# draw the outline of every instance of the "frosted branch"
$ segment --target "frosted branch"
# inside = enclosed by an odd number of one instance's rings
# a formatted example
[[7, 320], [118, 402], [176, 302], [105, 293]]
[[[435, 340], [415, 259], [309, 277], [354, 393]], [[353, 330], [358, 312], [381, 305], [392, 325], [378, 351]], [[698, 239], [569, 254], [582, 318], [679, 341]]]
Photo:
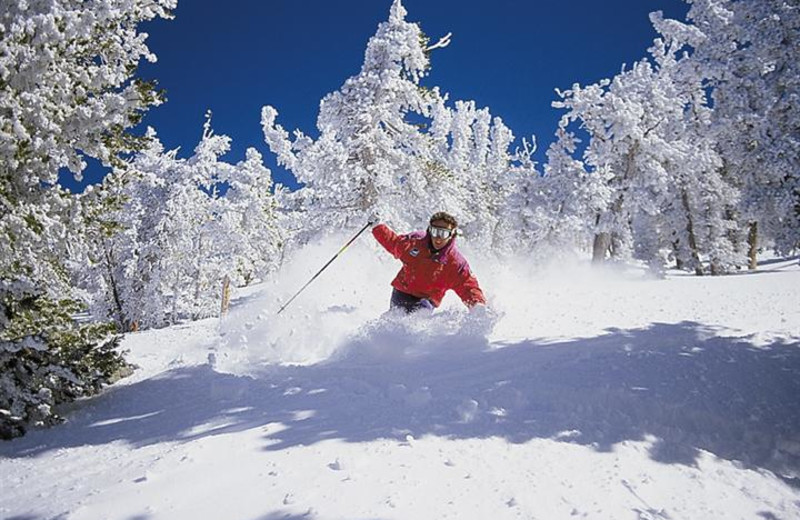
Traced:
[[452, 32], [449, 32], [444, 36], [435, 44], [426, 48], [424, 51], [429, 52], [435, 49], [447, 47], [451, 43]]
[[210, 109], [206, 111], [205, 117], [205, 121], [203, 125], [203, 138], [204, 140], [208, 139], [213, 136], [213, 131], [211, 128], [212, 111]]
[[262, 127], [266, 143], [269, 147], [277, 156], [279, 164], [290, 170], [294, 169], [297, 159], [295, 155], [292, 151], [292, 144], [289, 138], [288, 132], [281, 127], [276, 121], [278, 113], [272, 106], [264, 106], [262, 109]]

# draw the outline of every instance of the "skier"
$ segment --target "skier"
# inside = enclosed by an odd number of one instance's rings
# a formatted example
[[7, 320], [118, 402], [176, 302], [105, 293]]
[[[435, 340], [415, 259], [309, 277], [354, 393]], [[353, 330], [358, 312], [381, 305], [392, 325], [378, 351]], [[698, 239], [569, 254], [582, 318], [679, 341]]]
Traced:
[[427, 231], [418, 231], [400, 236], [374, 216], [371, 220], [374, 225], [372, 232], [377, 241], [390, 253], [404, 264], [392, 283], [393, 290], [390, 302], [390, 309], [401, 309], [408, 313], [426, 309], [432, 312], [441, 302], [447, 290], [453, 290], [470, 309], [485, 306], [486, 300], [477, 280], [470, 270], [468, 263], [456, 248], [457, 220], [450, 214], [443, 212], [436, 212], [430, 219]]

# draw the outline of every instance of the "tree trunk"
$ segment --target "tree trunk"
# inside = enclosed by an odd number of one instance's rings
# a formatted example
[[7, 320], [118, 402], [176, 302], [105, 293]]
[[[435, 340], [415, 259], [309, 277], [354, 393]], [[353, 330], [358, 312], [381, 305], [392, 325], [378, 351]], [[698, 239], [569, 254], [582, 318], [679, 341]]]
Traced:
[[176, 274], [176, 279], [173, 285], [173, 297], [171, 314], [170, 319], [168, 323], [169, 325], [173, 325], [177, 323], [177, 313], [178, 303], [180, 295], [178, 286], [177, 281], [178, 276]]
[[117, 283], [113, 271], [113, 266], [114, 264], [111, 252], [106, 241], [102, 240], [104, 256], [109, 284], [111, 288], [112, 295], [118, 322], [123, 332], [129, 332], [131, 325], [125, 315], [120, 297]]
[[201, 312], [202, 306], [200, 302], [202, 294], [202, 262], [204, 257], [203, 238], [201, 235], [197, 241], [196, 253], [197, 267], [194, 274], [195, 278], [193, 301], [191, 306], [192, 310], [192, 320], [197, 320], [201, 318]]
[[686, 215], [687, 222], [686, 229], [688, 236], [688, 241], [692, 258], [695, 264], [695, 273], [698, 277], [704, 274], [698, 251], [697, 243], [694, 231], [694, 227], [689, 204], [688, 194], [685, 189], [682, 189], [682, 202]]
[[[725, 208], [725, 219], [732, 224], [729, 230], [726, 234], [730, 243], [732, 244], [737, 255], [740, 253], [742, 244], [741, 233], [738, 225], [739, 219], [736, 212], [730, 207]], [[739, 270], [740, 266], [736, 265], [736, 269]]]
[[593, 249], [592, 264], [602, 263], [605, 259], [606, 255], [611, 243], [611, 234], [606, 232], [602, 232], [595, 234], [593, 245]]
[[750, 222], [748, 237], [748, 241], [749, 249], [748, 253], [749, 259], [749, 270], [756, 270], [758, 266], [757, 263], [757, 244], [758, 232], [757, 228], [758, 226], [756, 221]]
[[679, 240], [675, 240], [672, 245], [673, 245], [673, 249], [675, 256], [675, 268], [679, 270], [684, 270], [684, 263], [680, 255], [680, 251], [679, 247], [680, 245]]
[[724, 274], [725, 274], [725, 272], [720, 265], [720, 264], [719, 260], [715, 258], [711, 260], [710, 265], [710, 271], [712, 276], [718, 276]]
[[360, 193], [358, 194], [360, 199], [360, 209], [365, 210], [374, 209], [375, 205], [379, 199], [379, 194], [375, 182], [375, 177], [374, 166], [377, 162], [371, 150], [367, 148], [359, 151], [357, 154], [359, 163], [367, 174], [367, 178], [361, 180], [360, 185]]
[[230, 279], [228, 275], [225, 275], [223, 279], [221, 299], [220, 317], [223, 317], [227, 315], [229, 309], [231, 293], [230, 286]]

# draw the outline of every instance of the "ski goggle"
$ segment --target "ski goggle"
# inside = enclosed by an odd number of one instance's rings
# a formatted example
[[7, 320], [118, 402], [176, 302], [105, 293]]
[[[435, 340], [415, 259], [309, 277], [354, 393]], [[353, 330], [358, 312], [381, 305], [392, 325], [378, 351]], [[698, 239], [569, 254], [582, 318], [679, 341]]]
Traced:
[[438, 238], [445, 239], [450, 237], [455, 234], [455, 229], [451, 229], [432, 226], [429, 226], [429, 232], [432, 238]]

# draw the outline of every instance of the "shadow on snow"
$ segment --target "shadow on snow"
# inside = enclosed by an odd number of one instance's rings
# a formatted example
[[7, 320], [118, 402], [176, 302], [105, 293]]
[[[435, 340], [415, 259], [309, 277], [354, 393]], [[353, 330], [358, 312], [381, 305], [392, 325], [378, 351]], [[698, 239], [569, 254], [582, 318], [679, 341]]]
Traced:
[[15, 457], [33, 455], [70, 446], [98, 445], [120, 440], [137, 447], [165, 441], [178, 442], [283, 422], [284, 430], [264, 436], [263, 450], [278, 450], [334, 439], [356, 442], [430, 434], [455, 438], [501, 437], [518, 444], [535, 438], [551, 438], [607, 450], [622, 440], [639, 440], [650, 434], [659, 439], [650, 452], [653, 459], [665, 463], [693, 464], [701, 448], [723, 458], [797, 478], [800, 458], [800, 343], [755, 347], [744, 339], [717, 337], [701, 324], [685, 322], [677, 324], [656, 324], [641, 330], [612, 330], [596, 338], [547, 343], [534, 340], [490, 346], [480, 338], [465, 336], [434, 337], [410, 334], [404, 339], [409, 348], [398, 347], [397, 331], [379, 328], [350, 343], [339, 357], [322, 364], [303, 367], [265, 367], [256, 378], [220, 373], [207, 365], [176, 369], [140, 383], [112, 388], [99, 397], [82, 402], [71, 414], [67, 424], [0, 445], [0, 455]]

